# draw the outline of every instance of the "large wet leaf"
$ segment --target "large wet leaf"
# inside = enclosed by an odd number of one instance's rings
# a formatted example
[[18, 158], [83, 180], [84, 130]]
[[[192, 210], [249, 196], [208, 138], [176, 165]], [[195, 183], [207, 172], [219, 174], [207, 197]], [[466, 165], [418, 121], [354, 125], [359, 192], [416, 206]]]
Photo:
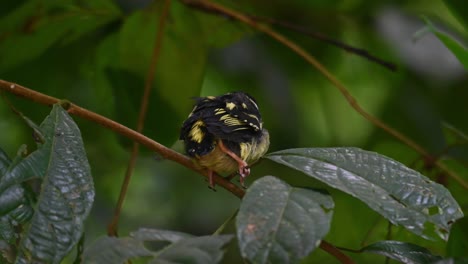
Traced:
[[[8, 259], [8, 262], [12, 262], [16, 253], [16, 244], [18, 237], [17, 233], [20, 228], [20, 226], [30, 220], [33, 215], [32, 200], [32, 194], [30, 190], [24, 187], [22, 183], [18, 183], [8, 187], [4, 191], [0, 193], [0, 241], [7, 243], [0, 247], [1, 254]], [[24, 148], [22, 146], [15, 160], [11, 161], [5, 152], [0, 148], [0, 182], [11, 168], [21, 160]]]
[[91, 208], [94, 196], [94, 189], [90, 169], [84, 148], [79, 129], [65, 110], [56, 104], [50, 114], [40, 126], [40, 132], [44, 141], [38, 145], [38, 149], [9, 169], [0, 181], [0, 193], [4, 193], [17, 184], [33, 178], [38, 178], [42, 180], [41, 189], [32, 219], [21, 235], [21, 240], [16, 263], [59, 263], [79, 240], [83, 229], [83, 223]]
[[[208, 236], [195, 237], [189, 234], [164, 230], [146, 229], [141, 229], [132, 233], [127, 237], [122, 238], [108, 237], [103, 237], [97, 240], [95, 243], [85, 250], [83, 263], [88, 264], [114, 264], [123, 263], [131, 259], [144, 258], [148, 259], [150, 263], [187, 263], [202, 264], [219, 263], [224, 253], [222, 248], [232, 239], [232, 235]], [[152, 251], [146, 247], [148, 242], [156, 243], [160, 243], [159, 249]]]
[[306, 256], [320, 244], [321, 240], [329, 231], [334, 204], [330, 196], [310, 189], [291, 187], [286, 183], [272, 176], [266, 176], [256, 181], [247, 191], [244, 197], [236, 220], [237, 228], [237, 235], [242, 256], [253, 263], [297, 263], [302, 258]]
[[1, 175], [5, 174], [11, 162], [11, 161], [7, 154], [0, 148], [0, 175]]
[[433, 255], [429, 250], [423, 247], [414, 244], [397, 241], [380, 241], [364, 247], [361, 251], [364, 252], [370, 252], [382, 255], [396, 260], [402, 263], [411, 264], [423, 264], [430, 263], [443, 259], [439, 256]]
[[433, 228], [440, 237], [446, 240], [452, 223], [463, 216], [460, 207], [445, 187], [432, 181], [419, 173], [394, 160], [374, 152], [365, 151], [357, 148], [300, 148], [280, 151], [269, 154], [265, 157], [303, 172], [333, 187], [343, 191], [363, 201], [370, 207], [385, 217], [395, 225], [401, 225], [413, 232], [426, 238], [431, 237], [430, 229]]

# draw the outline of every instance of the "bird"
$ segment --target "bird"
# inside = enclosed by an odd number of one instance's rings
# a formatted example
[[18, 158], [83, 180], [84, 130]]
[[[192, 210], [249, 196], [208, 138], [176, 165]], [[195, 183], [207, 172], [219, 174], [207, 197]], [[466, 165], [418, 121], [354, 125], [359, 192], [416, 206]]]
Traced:
[[262, 157], [269, 150], [270, 138], [268, 130], [264, 128], [262, 118], [256, 100], [251, 96], [244, 92], [237, 91], [218, 96], [197, 97], [192, 111], [182, 125], [180, 132], [180, 139], [183, 140], [186, 154], [193, 160], [197, 167], [208, 170], [208, 180], [210, 189], [214, 189], [215, 185], [213, 177], [213, 172], [220, 175], [231, 174], [237, 171], [240, 176], [240, 185], [245, 188], [244, 180], [250, 173], [250, 165]]

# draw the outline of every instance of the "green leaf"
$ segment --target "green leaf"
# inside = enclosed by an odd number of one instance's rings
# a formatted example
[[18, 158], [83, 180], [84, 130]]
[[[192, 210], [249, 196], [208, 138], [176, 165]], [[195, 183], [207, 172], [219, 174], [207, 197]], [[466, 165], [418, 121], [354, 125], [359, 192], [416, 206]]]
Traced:
[[187, 238], [174, 243], [160, 251], [157, 256], [151, 263], [186, 263], [203, 264], [220, 263], [224, 253], [222, 249], [233, 237], [232, 235], [220, 235], [216, 236], [208, 236]]
[[[115, 105], [116, 121], [130, 127], [135, 127], [138, 119], [142, 96], [143, 92], [144, 82], [142, 78], [135, 74], [126, 70], [111, 68], [113, 69], [107, 69], [106, 73], [114, 91]], [[178, 133], [173, 133], [180, 130], [183, 117], [175, 118], [178, 114], [166, 100], [153, 91], [150, 95], [149, 100], [147, 120], [144, 127], [143, 133], [157, 139], [161, 144], [168, 145], [172, 145], [178, 138]], [[129, 139], [123, 138], [127, 143]], [[182, 100], [188, 102], [190, 100]]]
[[41, 132], [45, 139], [44, 144], [39, 145], [37, 150], [21, 161], [7, 173], [0, 183], [1, 192], [13, 183], [18, 183], [33, 178], [40, 178], [42, 182], [41, 190], [32, 219], [22, 236], [18, 255], [16, 263], [31, 263], [34, 259], [34, 263], [60, 263], [80, 238], [83, 228], [83, 223], [91, 208], [94, 197], [94, 189], [90, 169], [79, 130], [67, 112], [55, 104], [50, 114], [40, 126]]
[[448, 8], [449, 8], [451, 12], [464, 27], [468, 32], [468, 12], [466, 8], [466, 2], [463, 0], [443, 0], [443, 1]]
[[229, 18], [222, 16], [216, 16], [211, 14], [207, 14], [202, 12], [196, 12], [195, 15], [200, 22], [202, 27], [206, 42], [211, 47], [217, 48], [221, 48], [240, 40], [240, 39], [244, 37], [248, 37], [256, 32], [250, 28]]
[[[0, 194], [0, 240], [4, 241], [13, 247], [16, 247], [17, 231], [20, 225], [24, 224], [31, 219], [33, 215], [32, 202], [31, 200], [32, 194], [21, 184], [14, 184], [8, 187], [2, 192]], [[22, 158], [22, 153], [25, 148], [21, 148], [15, 160], [11, 161], [6, 154], [0, 148], [0, 182], [2, 182], [9, 170], [19, 162]]]
[[466, 258], [449, 258], [436, 261], [431, 263], [432, 264], [468, 264], [468, 258], [464, 257]]
[[447, 244], [446, 255], [452, 257], [460, 257], [467, 256], [468, 248], [468, 218], [466, 217], [454, 224]]
[[0, 176], [2, 177], [6, 172], [11, 162], [11, 161], [7, 154], [0, 148]]
[[[94, 263], [98, 264], [115, 263], [123, 263], [128, 260], [138, 258], [147, 257], [151, 257], [149, 263], [197, 263], [201, 264], [218, 263], [221, 261], [223, 254], [222, 248], [232, 239], [232, 235], [206, 236], [196, 237], [185, 233], [162, 230], [150, 229], [142, 229], [131, 233], [129, 237], [120, 238], [108, 237], [104, 237], [99, 239], [90, 247], [85, 250], [83, 263]], [[151, 251], [145, 247], [147, 242], [170, 242], [170, 244], [163, 246], [159, 251]]]
[[397, 241], [380, 241], [365, 247], [360, 251], [367, 252], [376, 253], [407, 264], [423, 264], [430, 263], [443, 259], [439, 256], [433, 255], [430, 251], [423, 247], [414, 244]]
[[152, 229], [142, 228], [132, 233], [131, 232], [131, 236], [137, 240], [144, 241], [164, 241], [174, 243], [184, 239], [195, 237], [192, 235], [180, 232], [164, 230]]
[[269, 154], [266, 158], [298, 170], [331, 186], [347, 193], [363, 201], [370, 207], [382, 215], [394, 224], [403, 226], [410, 231], [425, 238], [431, 237], [428, 232], [432, 223], [436, 232], [442, 239], [447, 240], [451, 224], [463, 216], [460, 207], [445, 187], [430, 180], [419, 173], [394, 160], [374, 152], [365, 151], [357, 148], [300, 148], [280, 151]]
[[28, 199], [25, 193], [26, 191], [22, 186], [18, 185], [13, 185], [5, 190], [5, 191], [1, 193], [0, 198], [0, 215], [2, 216], [7, 214], [16, 208], [17, 208], [24, 205], [29, 203]]
[[286, 183], [272, 176], [266, 176], [256, 181], [247, 191], [244, 197], [236, 220], [238, 241], [242, 256], [253, 263], [298, 263], [300, 259], [306, 256], [320, 244], [321, 240], [329, 231], [334, 204], [329, 195], [308, 189], [291, 187]]
[[77, 1], [75, 5], [68, 4], [61, 1], [51, 1], [44, 3], [41, 1], [25, 1], [24, 4], [0, 20], [0, 31], [4, 37], [0, 43], [0, 71], [10, 69], [37, 57], [42, 54], [53, 45], [62, 41], [72, 41], [116, 19], [121, 13], [110, 0], [101, 0], [99, 1]]
[[425, 19], [428, 29], [436, 35], [440, 41], [442, 41], [445, 46], [454, 54], [463, 66], [464, 66], [465, 70], [468, 70], [468, 50], [459, 42], [452, 37], [443, 32], [436, 29], [428, 19]]
[[114, 264], [124, 263], [128, 260], [136, 258], [145, 257], [149, 257], [153, 253], [145, 248], [143, 242], [130, 237], [121, 238], [113, 237], [105, 237], [101, 237], [90, 246], [86, 249], [83, 255], [83, 264], [103, 264], [110, 263], [108, 264], [116, 263]]
[[[203, 37], [203, 28], [192, 10], [174, 1], [171, 5], [170, 15], [166, 24], [156, 68], [155, 80], [156, 94], [170, 105], [177, 112], [182, 120], [192, 108], [192, 102], [188, 98], [199, 95], [204, 74], [208, 52], [208, 47]], [[153, 54], [155, 45], [157, 28], [159, 21], [161, 8], [156, 6], [151, 9], [134, 12], [126, 20], [120, 32], [120, 57], [121, 61], [120, 68], [130, 71], [146, 78]]]

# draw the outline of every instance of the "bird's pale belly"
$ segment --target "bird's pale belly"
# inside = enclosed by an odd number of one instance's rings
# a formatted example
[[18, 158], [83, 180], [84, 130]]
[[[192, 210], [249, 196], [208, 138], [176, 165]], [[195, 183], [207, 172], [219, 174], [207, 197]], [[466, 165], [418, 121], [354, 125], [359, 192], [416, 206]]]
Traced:
[[230, 174], [238, 170], [238, 163], [228, 155], [222, 151], [217, 145], [210, 153], [199, 157], [198, 159], [195, 159], [199, 166], [204, 168], [208, 168], [214, 171], [219, 174]]

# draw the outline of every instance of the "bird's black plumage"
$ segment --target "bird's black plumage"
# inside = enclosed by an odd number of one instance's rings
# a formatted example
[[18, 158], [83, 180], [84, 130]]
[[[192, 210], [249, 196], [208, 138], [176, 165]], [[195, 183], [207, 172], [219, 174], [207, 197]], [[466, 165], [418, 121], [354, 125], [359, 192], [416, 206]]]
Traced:
[[185, 147], [188, 155], [193, 157], [198, 156], [202, 156], [209, 153], [213, 150], [215, 140], [220, 139], [230, 150], [239, 155], [240, 149], [239, 144], [249, 142], [262, 136], [262, 119], [257, 104], [253, 98], [247, 94], [242, 92], [235, 92], [215, 97], [212, 96], [196, 98], [196, 103], [192, 111], [186, 121], [182, 125], [180, 138], [185, 142]]

